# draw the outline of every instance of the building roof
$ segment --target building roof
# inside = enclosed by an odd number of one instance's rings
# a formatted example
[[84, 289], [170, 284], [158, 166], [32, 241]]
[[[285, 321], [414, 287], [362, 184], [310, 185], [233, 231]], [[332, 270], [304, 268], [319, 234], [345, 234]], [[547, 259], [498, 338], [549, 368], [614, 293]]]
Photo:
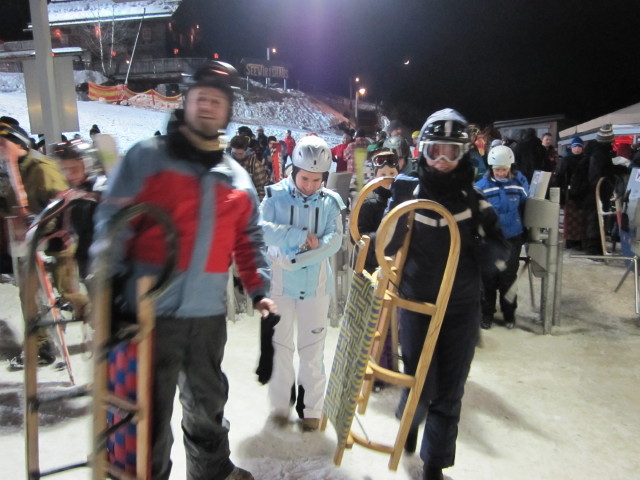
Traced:
[[138, 0], [122, 3], [111, 0], [53, 0], [48, 6], [49, 21], [51, 26], [58, 26], [89, 23], [95, 23], [98, 19], [112, 21], [125, 21], [138, 20], [143, 17], [148, 19], [171, 17], [180, 5], [182, 0]]
[[561, 139], [569, 139], [575, 136], [581, 136], [585, 141], [596, 137], [597, 132], [602, 125], [607, 124], [612, 124], [613, 130], [615, 135], [640, 134], [640, 103], [637, 103], [609, 113], [563, 130], [559, 134]]

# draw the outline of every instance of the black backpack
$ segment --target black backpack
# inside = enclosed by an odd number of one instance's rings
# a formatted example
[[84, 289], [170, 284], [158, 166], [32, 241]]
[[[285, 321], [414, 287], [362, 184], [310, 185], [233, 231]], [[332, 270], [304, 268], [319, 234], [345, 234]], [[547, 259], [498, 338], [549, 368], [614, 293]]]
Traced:
[[572, 173], [568, 187], [568, 198], [572, 200], [577, 201], [584, 199], [589, 192], [589, 182], [588, 178], [589, 168], [589, 156], [583, 156], [580, 160], [577, 166]]

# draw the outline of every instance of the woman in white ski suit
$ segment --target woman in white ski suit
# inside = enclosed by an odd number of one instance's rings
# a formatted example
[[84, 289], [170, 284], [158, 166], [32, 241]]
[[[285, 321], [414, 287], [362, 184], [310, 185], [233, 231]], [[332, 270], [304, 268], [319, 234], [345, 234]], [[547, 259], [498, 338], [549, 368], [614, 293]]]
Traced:
[[[272, 272], [271, 297], [277, 304], [281, 319], [276, 326], [273, 338], [274, 354], [272, 375], [269, 384], [269, 394], [274, 416], [282, 421], [288, 419], [290, 409], [297, 395], [296, 409], [307, 430], [315, 429], [322, 412], [326, 380], [323, 363], [324, 346], [328, 321], [328, 309], [334, 283], [329, 259], [341, 247], [343, 230], [341, 212], [345, 207], [339, 194], [325, 188], [318, 182], [314, 192], [299, 185], [304, 178], [311, 176], [321, 181], [331, 165], [331, 153], [325, 141], [315, 136], [307, 136], [299, 142], [293, 153], [294, 174], [267, 188], [260, 209], [262, 226]], [[299, 358], [298, 387], [297, 392], [293, 357], [295, 348], [293, 324], [297, 324], [297, 347]], [[317, 245], [309, 246], [308, 236], [317, 237]]]

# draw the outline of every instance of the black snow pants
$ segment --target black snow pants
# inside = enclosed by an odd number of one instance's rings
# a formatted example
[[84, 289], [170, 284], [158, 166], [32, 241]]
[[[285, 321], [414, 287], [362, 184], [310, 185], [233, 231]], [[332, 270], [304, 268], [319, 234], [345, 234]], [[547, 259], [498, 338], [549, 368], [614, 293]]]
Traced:
[[510, 255], [505, 270], [488, 275], [482, 274], [483, 289], [482, 308], [482, 313], [483, 317], [492, 317], [496, 310], [496, 304], [497, 290], [499, 294], [500, 307], [503, 314], [503, 318], [505, 322], [515, 322], [515, 311], [517, 307], [517, 297], [514, 292], [513, 297], [507, 298], [505, 296], [517, 279], [519, 264], [520, 253], [523, 245], [523, 237], [520, 235], [507, 239], [511, 249]]
[[180, 387], [180, 400], [183, 410], [182, 426], [187, 463], [187, 480], [216, 480], [226, 478], [235, 467], [229, 458], [230, 452], [228, 438], [229, 425], [223, 415], [228, 395], [228, 381], [221, 368], [227, 336], [225, 315], [208, 317], [186, 318], [158, 317], [156, 321], [152, 413], [152, 479], [165, 480], [169, 478], [172, 465], [170, 455], [173, 439], [171, 428], [171, 419], [176, 386]]
[[[458, 306], [453, 310], [448, 310], [445, 315], [428, 374], [413, 420], [414, 429], [426, 419], [420, 451], [420, 456], [424, 463], [434, 467], [445, 468], [454, 465], [456, 442], [464, 388], [479, 336], [480, 314], [480, 304], [474, 303], [466, 307]], [[406, 310], [399, 309], [399, 337], [405, 374], [414, 375], [429, 325], [430, 317]], [[396, 416], [401, 416], [407, 397], [407, 390], [404, 390]]]

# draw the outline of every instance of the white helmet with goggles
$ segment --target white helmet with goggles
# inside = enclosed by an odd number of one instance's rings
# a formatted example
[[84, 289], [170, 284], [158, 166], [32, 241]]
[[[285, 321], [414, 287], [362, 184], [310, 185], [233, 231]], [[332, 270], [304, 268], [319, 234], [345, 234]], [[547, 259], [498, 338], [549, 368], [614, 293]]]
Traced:
[[515, 161], [515, 157], [513, 151], [509, 147], [505, 146], [497, 146], [492, 148], [489, 152], [487, 160], [489, 165], [493, 167], [510, 167]]
[[324, 173], [329, 171], [332, 163], [332, 156], [331, 151], [326, 141], [315, 135], [310, 135], [302, 138], [295, 146], [292, 155], [292, 161], [294, 166], [306, 171], [314, 173]]
[[427, 120], [420, 131], [419, 140], [419, 148], [421, 153], [427, 159], [434, 162], [442, 159], [452, 162], [460, 160], [469, 149], [469, 137], [466, 131], [468, 124], [465, 118], [458, 112], [450, 108], [446, 108], [432, 114]]

